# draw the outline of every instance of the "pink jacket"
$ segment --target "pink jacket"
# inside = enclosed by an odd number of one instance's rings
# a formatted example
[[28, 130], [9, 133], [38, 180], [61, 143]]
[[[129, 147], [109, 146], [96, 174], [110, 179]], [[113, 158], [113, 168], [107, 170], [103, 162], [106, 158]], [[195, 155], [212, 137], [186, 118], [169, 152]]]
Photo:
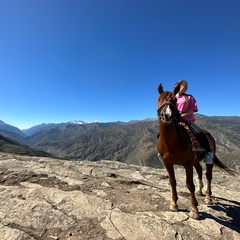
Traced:
[[[176, 97], [177, 99], [177, 104], [176, 104], [178, 109], [180, 113], [181, 114], [186, 113], [189, 109], [194, 110], [194, 112], [197, 112], [198, 110], [197, 104], [195, 99], [191, 94], [188, 94], [184, 95]], [[194, 114], [193, 113], [185, 117], [183, 117], [184, 119], [189, 121], [194, 122], [195, 120]], [[186, 103], [185, 96], [189, 97], [188, 98], [188, 100]]]

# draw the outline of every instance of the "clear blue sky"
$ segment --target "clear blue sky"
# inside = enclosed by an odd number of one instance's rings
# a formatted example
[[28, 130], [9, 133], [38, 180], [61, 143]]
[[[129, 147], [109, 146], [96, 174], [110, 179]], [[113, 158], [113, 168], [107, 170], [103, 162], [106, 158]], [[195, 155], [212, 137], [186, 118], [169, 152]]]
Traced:
[[203, 0], [199, 1], [187, 0], [6, 0], [0, 0], [0, 80], [1, 84], [0, 103], [0, 120], [22, 129], [28, 128], [42, 123], [57, 122], [65, 122], [73, 120], [93, 121], [97, 120], [101, 122], [139, 120], [156, 117], [156, 108], [157, 88], [159, 83], [163, 83], [165, 90], [172, 90], [175, 82], [180, 79], [186, 79], [189, 83], [188, 93], [194, 94], [198, 104], [199, 113], [209, 116], [240, 116], [239, 98], [240, 80], [240, 0]]

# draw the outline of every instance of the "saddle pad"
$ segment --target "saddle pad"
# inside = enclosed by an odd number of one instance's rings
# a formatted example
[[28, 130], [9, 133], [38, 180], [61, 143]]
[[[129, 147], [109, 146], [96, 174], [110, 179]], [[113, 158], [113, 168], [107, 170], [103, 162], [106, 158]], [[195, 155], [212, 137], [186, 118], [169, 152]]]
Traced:
[[[183, 122], [179, 122], [179, 125], [183, 127], [186, 131], [189, 137], [191, 143], [192, 151], [203, 152], [206, 150], [201, 146], [197, 140], [197, 139], [190, 129], [188, 125]], [[207, 137], [208, 141], [209, 141], [208, 135]]]

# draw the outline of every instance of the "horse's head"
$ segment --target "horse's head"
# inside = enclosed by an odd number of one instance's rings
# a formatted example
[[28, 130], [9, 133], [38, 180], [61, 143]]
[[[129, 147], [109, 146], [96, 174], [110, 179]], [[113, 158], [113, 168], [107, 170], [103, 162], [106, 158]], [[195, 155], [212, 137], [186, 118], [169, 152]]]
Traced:
[[160, 95], [157, 100], [157, 113], [158, 117], [162, 122], [163, 124], [167, 125], [171, 123], [175, 117], [176, 113], [178, 113], [178, 111], [176, 107], [176, 99], [173, 92], [163, 90], [162, 84], [161, 83], [158, 87], [158, 91]]

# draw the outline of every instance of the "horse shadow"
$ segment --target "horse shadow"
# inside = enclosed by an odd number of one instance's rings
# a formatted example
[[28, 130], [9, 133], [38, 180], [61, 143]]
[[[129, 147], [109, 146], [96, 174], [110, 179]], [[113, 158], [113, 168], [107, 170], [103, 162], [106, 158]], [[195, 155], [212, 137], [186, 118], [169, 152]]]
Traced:
[[[234, 201], [219, 197], [214, 197], [214, 199], [218, 201], [217, 202], [215, 205], [209, 205], [208, 207], [216, 211], [227, 213], [225, 218], [219, 217], [214, 216], [208, 213], [204, 212], [201, 213], [201, 218], [200, 220], [208, 219], [212, 219], [220, 224], [237, 232], [240, 233], [240, 202]], [[227, 204], [221, 202], [225, 201], [228, 202]]]

